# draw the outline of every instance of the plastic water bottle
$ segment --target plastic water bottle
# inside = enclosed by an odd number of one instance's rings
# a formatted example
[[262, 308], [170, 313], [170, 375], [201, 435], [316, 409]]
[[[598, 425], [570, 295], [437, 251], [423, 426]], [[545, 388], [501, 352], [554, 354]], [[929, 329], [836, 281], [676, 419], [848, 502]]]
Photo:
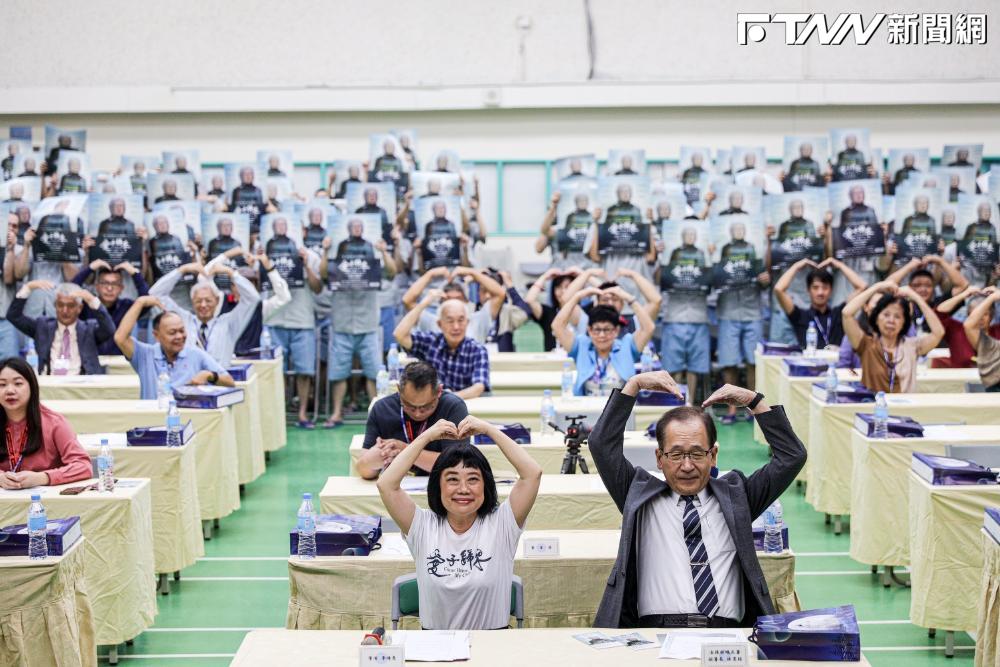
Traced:
[[33, 340], [29, 339], [26, 354], [26, 362], [30, 365], [37, 375], [39, 361], [37, 352], [35, 348]]
[[827, 403], [837, 403], [837, 390], [839, 382], [836, 370], [834, 366], [830, 365], [827, 370], [825, 378], [826, 399]]
[[556, 421], [556, 411], [552, 396], [552, 391], [549, 389], [544, 389], [543, 396], [540, 409], [541, 433], [543, 435], [554, 433], [554, 428], [550, 425]]
[[312, 559], [316, 557], [316, 514], [313, 506], [311, 493], [303, 493], [303, 499], [297, 513], [297, 530], [298, 536], [297, 555], [301, 558]]
[[114, 476], [114, 459], [108, 439], [102, 439], [101, 442], [97, 464], [99, 477], [99, 490], [102, 492], [113, 492], [115, 487]]
[[874, 411], [874, 427], [873, 438], [888, 438], [888, 426], [889, 412], [886, 397], [884, 391], [879, 391], [876, 396]]
[[273, 345], [271, 335], [269, 330], [267, 327], [263, 327], [260, 337], [260, 359], [272, 359], [272, 349]]
[[40, 560], [48, 557], [47, 532], [47, 514], [40, 500], [40, 494], [32, 494], [27, 519], [27, 528], [29, 537], [28, 552], [29, 558], [33, 560]]
[[810, 321], [806, 334], [806, 345], [805, 356], [810, 357], [814, 357], [816, 354], [818, 343], [818, 332], [814, 323]]
[[376, 375], [376, 392], [377, 396], [382, 397], [387, 396], [389, 392], [389, 385], [390, 375], [383, 363]]
[[387, 370], [388, 368], [390, 382], [399, 380], [400, 368], [399, 351], [397, 346], [394, 342], [390, 347], [387, 356]]
[[569, 360], [565, 360], [563, 366], [561, 380], [561, 394], [563, 398], [571, 398], [574, 394], [575, 377]]
[[641, 366], [641, 372], [644, 373], [651, 372], [653, 369], [653, 358], [649, 347], [647, 346], [642, 353], [640, 362]]
[[157, 382], [157, 393], [158, 409], [163, 410], [167, 410], [172, 397], [172, 393], [169, 374], [165, 370], [159, 374]]
[[765, 553], [781, 553], [783, 550], [782, 531], [783, 523], [783, 511], [780, 502], [776, 500], [764, 513], [764, 549]]
[[168, 406], [166, 422], [166, 443], [168, 447], [178, 447], [182, 445], [182, 437], [181, 418], [179, 410], [175, 401], [170, 399]]

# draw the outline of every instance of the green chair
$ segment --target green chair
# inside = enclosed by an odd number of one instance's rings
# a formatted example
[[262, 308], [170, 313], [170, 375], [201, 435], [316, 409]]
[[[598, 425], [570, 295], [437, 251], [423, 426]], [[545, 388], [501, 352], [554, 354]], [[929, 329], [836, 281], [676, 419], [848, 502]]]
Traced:
[[[391, 614], [392, 629], [397, 629], [399, 620], [402, 616], [415, 616], [419, 614], [419, 602], [417, 578], [416, 573], [411, 573], [396, 578], [393, 584], [391, 596], [392, 609]], [[510, 614], [515, 617], [518, 629], [523, 627], [524, 613], [524, 599], [523, 582], [519, 576], [513, 575], [512, 582]]]

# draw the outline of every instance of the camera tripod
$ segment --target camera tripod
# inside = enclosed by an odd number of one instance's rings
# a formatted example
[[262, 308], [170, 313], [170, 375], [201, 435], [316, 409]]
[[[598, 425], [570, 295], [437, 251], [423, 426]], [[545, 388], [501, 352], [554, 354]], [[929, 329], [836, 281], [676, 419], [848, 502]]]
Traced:
[[564, 419], [570, 422], [564, 430], [554, 423], [549, 423], [555, 430], [563, 434], [567, 452], [564, 457], [561, 467], [560, 474], [576, 474], [578, 465], [583, 474], [590, 474], [585, 458], [581, 454], [581, 445], [586, 441], [589, 431], [582, 422], [586, 415], [566, 416]]

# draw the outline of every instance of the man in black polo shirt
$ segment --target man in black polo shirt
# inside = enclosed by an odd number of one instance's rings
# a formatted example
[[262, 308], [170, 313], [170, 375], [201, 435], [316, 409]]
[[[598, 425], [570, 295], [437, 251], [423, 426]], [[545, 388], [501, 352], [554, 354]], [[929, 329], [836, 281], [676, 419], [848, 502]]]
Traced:
[[[435, 368], [425, 361], [413, 361], [403, 368], [399, 381], [399, 392], [380, 399], [373, 406], [369, 414], [363, 446], [365, 450], [356, 463], [359, 474], [366, 479], [373, 479], [410, 443], [429, 426], [442, 419], [458, 424], [469, 414], [465, 402], [453, 393], [443, 393]], [[455, 444], [468, 444], [468, 439], [457, 441], [441, 440], [430, 443], [417, 458], [413, 471], [416, 475], [428, 475], [443, 447]]]
[[[839, 346], [844, 335], [842, 323], [841, 312], [846, 302], [831, 306], [829, 302], [833, 286], [833, 276], [824, 268], [829, 265], [842, 272], [855, 290], [847, 300], [864, 290], [867, 286], [864, 280], [844, 263], [834, 258], [829, 258], [818, 264], [807, 258], [795, 263], [783, 274], [774, 287], [774, 294], [780, 306], [786, 313], [801, 347], [806, 348], [806, 335], [810, 322], [815, 326], [818, 336], [818, 347]], [[810, 301], [809, 307], [804, 309], [796, 306], [787, 291], [791, 285], [798, 271], [807, 266], [813, 267], [807, 277], [807, 288]]]

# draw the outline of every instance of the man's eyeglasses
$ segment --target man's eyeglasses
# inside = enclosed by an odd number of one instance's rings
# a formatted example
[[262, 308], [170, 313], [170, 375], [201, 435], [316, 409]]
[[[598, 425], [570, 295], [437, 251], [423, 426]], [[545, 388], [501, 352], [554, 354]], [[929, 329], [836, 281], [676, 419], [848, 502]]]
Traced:
[[687, 457], [693, 464], [703, 463], [712, 451], [698, 448], [689, 451], [672, 450], [668, 452], [657, 450], [657, 456], [666, 458], [670, 463], [680, 463]]
[[616, 328], [606, 327], [592, 327], [590, 330], [591, 333], [595, 335], [610, 335], [616, 332]]
[[101, 281], [97, 283], [97, 287], [116, 287], [114, 288], [122, 287], [122, 283], [116, 282], [109, 282]]

